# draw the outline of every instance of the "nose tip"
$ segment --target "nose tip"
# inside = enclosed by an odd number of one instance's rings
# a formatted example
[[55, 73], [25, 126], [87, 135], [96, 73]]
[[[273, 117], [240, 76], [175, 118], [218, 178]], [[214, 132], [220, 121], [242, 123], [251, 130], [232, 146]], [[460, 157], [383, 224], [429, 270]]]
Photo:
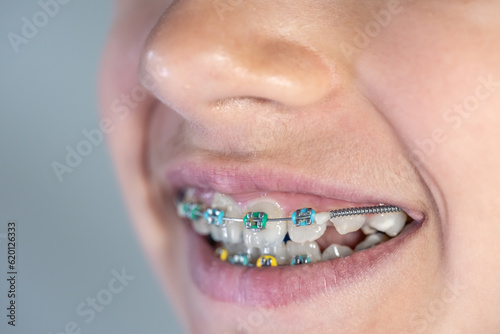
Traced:
[[144, 49], [141, 66], [143, 76], [151, 76], [157, 84], [152, 90], [158, 99], [180, 112], [191, 113], [201, 112], [208, 106], [227, 99], [240, 98], [252, 98], [272, 101], [291, 107], [303, 107], [322, 100], [330, 93], [332, 84], [330, 69], [314, 51], [301, 43], [290, 40], [269, 29], [262, 29], [255, 21], [244, 14], [231, 16], [222, 21], [212, 7], [201, 4], [211, 2], [197, 1], [195, 6], [188, 2], [181, 2], [167, 11], [151, 33]]

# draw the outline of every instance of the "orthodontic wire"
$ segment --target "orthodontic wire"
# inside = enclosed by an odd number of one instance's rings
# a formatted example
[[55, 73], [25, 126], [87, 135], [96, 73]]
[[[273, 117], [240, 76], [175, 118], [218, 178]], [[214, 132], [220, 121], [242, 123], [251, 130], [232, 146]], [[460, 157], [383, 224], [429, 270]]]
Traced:
[[[333, 210], [329, 211], [329, 220], [340, 217], [361, 215], [390, 213], [404, 211], [400, 208], [392, 205], [381, 205], [377, 206], [358, 207]], [[253, 217], [254, 221], [263, 224], [269, 222], [291, 221], [297, 226], [304, 226], [302, 223], [296, 224], [293, 218], [305, 219], [310, 221], [304, 225], [311, 225], [314, 221], [315, 210], [310, 209], [297, 209], [292, 217], [267, 219], [267, 213], [265, 220], [259, 217]], [[257, 259], [257, 263], [248, 263], [248, 258], [246, 254], [235, 254], [228, 260], [234, 264], [238, 264], [246, 266], [277, 266], [276, 260], [272, 261], [264, 256]], [[219, 210], [212, 208], [207, 208], [199, 203], [185, 202], [181, 200], [176, 200], [176, 205], [187, 205], [196, 206], [195, 210], [191, 212], [193, 219], [206, 218], [206, 215], [210, 210], [217, 211]], [[311, 262], [309, 256], [305, 255], [296, 255], [289, 264], [294, 265], [306, 264]], [[247, 224], [244, 218], [234, 218], [222, 216], [219, 221], [223, 226], [225, 222], [241, 222]], [[254, 229], [254, 231], [261, 231], [266, 226], [246, 226], [247, 229]], [[297, 217], [297, 213], [306, 213], [306, 216], [301, 216]], [[256, 213], [249, 212], [246, 217], [251, 215]], [[201, 209], [203, 206], [206, 210], [205, 212]], [[221, 260], [226, 261], [221, 255]], [[209, 221], [210, 225], [213, 223]], [[227, 258], [227, 249], [226, 256]]]
[[[338, 209], [329, 211], [330, 215], [330, 219], [341, 217], [350, 216], [360, 215], [375, 214], [379, 214], [399, 212], [403, 211], [402, 209], [396, 206], [390, 205], [382, 205], [378, 206], [360, 207]], [[271, 222], [275, 222], [292, 221], [292, 217], [286, 217], [284, 218], [270, 218], [266, 221]], [[242, 222], [245, 220], [243, 218], [239, 218], [223, 217], [222, 220], [226, 222]], [[204, 216], [203, 212], [198, 211], [193, 213], [200, 218], [203, 218]]]

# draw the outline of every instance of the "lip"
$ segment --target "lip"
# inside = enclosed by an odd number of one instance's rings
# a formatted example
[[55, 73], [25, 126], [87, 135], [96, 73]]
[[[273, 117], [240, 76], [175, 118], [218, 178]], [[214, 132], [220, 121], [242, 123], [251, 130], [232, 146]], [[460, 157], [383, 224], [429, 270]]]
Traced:
[[399, 236], [370, 249], [355, 253], [349, 257], [299, 266], [288, 266], [268, 268], [254, 268], [240, 267], [221, 261], [213, 254], [213, 250], [204, 237], [196, 234], [188, 224], [183, 224], [187, 236], [186, 249], [191, 277], [195, 285], [205, 295], [215, 300], [243, 305], [273, 308], [299, 302], [320, 294], [356, 286], [359, 282], [368, 281], [379, 274], [390, 274], [392, 267], [400, 265], [404, 253], [408, 254], [415, 251], [416, 246], [409, 241], [415, 238], [426, 220], [422, 209], [415, 207], [401, 196], [395, 196], [382, 189], [360, 189], [338, 182], [321, 182], [298, 172], [294, 173], [275, 165], [271, 170], [268, 166], [252, 162], [243, 164], [213, 161], [209, 158], [192, 158], [177, 161], [162, 169], [166, 187], [173, 191], [187, 187], [206, 189], [227, 194], [266, 191], [297, 192], [330, 198], [345, 202], [358, 203], [384, 203], [401, 207], [414, 221], [406, 227]]
[[395, 195], [388, 193], [386, 189], [380, 188], [363, 189], [351, 186], [338, 181], [320, 182], [312, 177], [288, 171], [281, 167], [274, 165], [272, 169], [267, 166], [255, 163], [236, 164], [232, 163], [214, 163], [207, 159], [202, 160], [192, 159], [178, 162], [169, 166], [164, 174], [168, 185], [174, 188], [173, 191], [189, 187], [207, 189], [229, 195], [233, 194], [253, 192], [272, 192], [272, 191], [307, 194], [313, 195], [361, 206], [367, 203], [393, 205], [397, 206], [407, 213], [415, 222], [422, 223], [425, 218], [422, 208], [414, 207], [415, 203], [411, 203], [400, 194]]
[[305, 265], [262, 268], [252, 268], [236, 266], [220, 260], [213, 255], [213, 250], [203, 237], [197, 234], [186, 224], [185, 226], [188, 242], [185, 250], [188, 255], [190, 264], [189, 268], [193, 281], [200, 291], [212, 299], [228, 303], [269, 308], [282, 307], [292, 303], [299, 303], [315, 296], [328, 293], [336, 294], [344, 289], [354, 288], [357, 284], [381, 272], [390, 272], [390, 267], [394, 265], [394, 259], [399, 257], [399, 253], [405, 251], [411, 247], [409, 242], [419, 229], [420, 224], [413, 222], [397, 237], [377, 246], [364, 251], [358, 252], [348, 257]]

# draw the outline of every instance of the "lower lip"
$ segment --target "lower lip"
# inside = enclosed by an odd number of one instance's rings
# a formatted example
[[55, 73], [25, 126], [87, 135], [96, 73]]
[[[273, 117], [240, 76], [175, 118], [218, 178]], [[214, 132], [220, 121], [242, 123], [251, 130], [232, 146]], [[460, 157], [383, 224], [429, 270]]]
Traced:
[[[291, 303], [301, 302], [320, 294], [330, 293], [351, 287], [363, 280], [368, 280], [386, 267], [395, 265], [393, 261], [389, 261], [389, 254], [392, 258], [408, 244], [408, 240], [418, 229], [421, 224], [414, 222], [407, 226], [399, 236], [382, 244], [365, 251], [355, 253], [349, 257], [305, 265], [261, 268], [253, 268], [236, 266], [222, 261], [215, 257], [214, 251], [203, 236], [196, 234], [190, 227], [186, 227], [188, 239], [187, 246], [191, 274], [194, 282], [201, 292], [215, 300], [247, 306], [256, 306], [270, 308], [285, 306]], [[390, 275], [390, 270], [385, 271]]]

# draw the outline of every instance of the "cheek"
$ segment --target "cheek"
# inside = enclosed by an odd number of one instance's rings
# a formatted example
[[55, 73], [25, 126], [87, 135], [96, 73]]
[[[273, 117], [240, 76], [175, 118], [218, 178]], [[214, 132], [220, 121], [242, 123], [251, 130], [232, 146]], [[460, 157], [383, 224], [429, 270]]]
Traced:
[[[498, 248], [495, 234], [490, 232], [496, 229], [500, 200], [497, 193], [500, 186], [498, 167], [500, 163], [496, 146], [500, 140], [498, 111], [500, 107], [500, 38], [491, 25], [478, 26], [461, 13], [448, 14], [437, 11], [435, 15], [440, 20], [432, 19], [421, 10], [403, 12], [364, 50], [357, 63], [360, 85], [366, 95], [386, 118], [404, 144], [411, 160], [417, 167], [430, 187], [444, 218], [443, 225], [448, 256], [453, 258], [453, 270], [460, 273], [460, 277], [471, 282], [475, 279], [472, 272], [476, 274], [484, 270], [483, 277], [490, 275], [488, 261], [498, 261], [498, 256], [480, 260], [471, 253], [470, 249], [487, 254], [499, 254], [492, 250]], [[493, 277], [498, 278], [497, 272]]]
[[[498, 54], [499, 50], [492, 50], [489, 46], [491, 34], [470, 22], [460, 13], [447, 14], [436, 11], [434, 20], [423, 8], [405, 8], [363, 51], [357, 64], [361, 87], [380, 112], [387, 118], [406, 146], [413, 162], [431, 165], [439, 159], [436, 153], [447, 154], [446, 150], [456, 141], [457, 146], [464, 132], [478, 132], [478, 123], [484, 123], [491, 114], [491, 97], [495, 91], [485, 87], [485, 83], [499, 67], [499, 62], [491, 54]], [[450, 158], [449, 163], [458, 162], [461, 157], [454, 152], [446, 158]]]
[[186, 132], [184, 129], [185, 124], [180, 116], [173, 111], [157, 102], [150, 114], [148, 121], [145, 126], [147, 131], [148, 141], [147, 147], [148, 151], [149, 166], [153, 167], [153, 176], [159, 182], [164, 183], [164, 175], [162, 175], [163, 168], [161, 168], [170, 157], [186, 150], [186, 144], [187, 140], [184, 137]]

